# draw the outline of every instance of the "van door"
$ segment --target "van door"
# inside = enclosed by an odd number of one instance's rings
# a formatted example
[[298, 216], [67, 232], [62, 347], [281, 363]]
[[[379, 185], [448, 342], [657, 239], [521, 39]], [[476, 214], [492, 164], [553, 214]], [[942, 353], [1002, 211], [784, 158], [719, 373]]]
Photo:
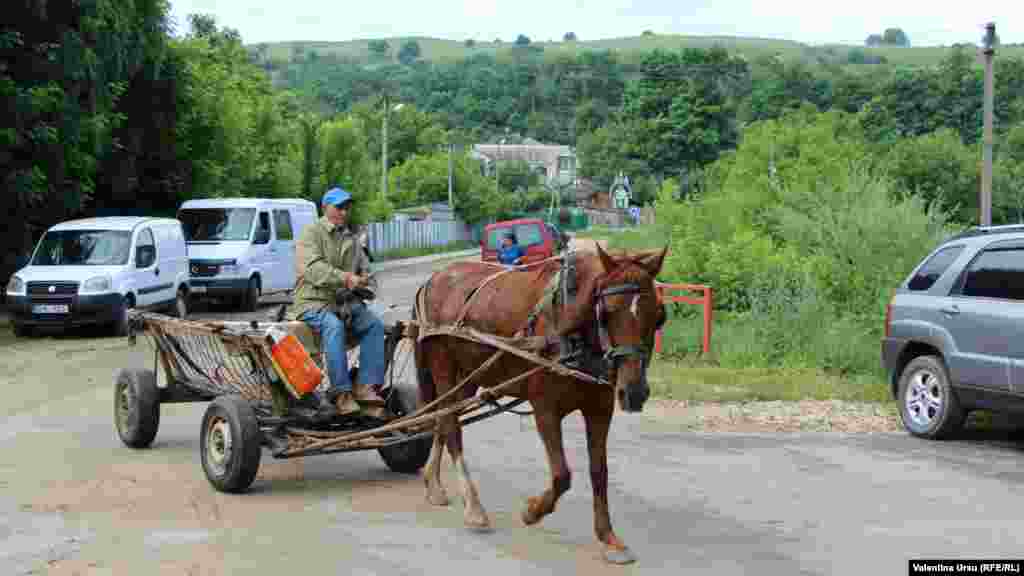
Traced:
[[251, 249], [252, 253], [250, 261], [255, 268], [259, 269], [261, 277], [261, 292], [265, 294], [276, 290], [277, 276], [274, 271], [275, 249], [273, 242], [273, 230], [269, 211], [261, 210], [256, 220]]
[[291, 208], [273, 209], [273, 218], [275, 233], [275, 238], [273, 242], [274, 250], [273, 254], [274, 258], [273, 268], [275, 277], [275, 289], [289, 291], [293, 289], [296, 281], [296, 268], [294, 263], [295, 255], [294, 220]]
[[187, 265], [182, 256], [180, 248], [182, 241], [175, 235], [175, 227], [167, 224], [161, 224], [153, 228], [157, 246], [157, 253], [159, 274], [157, 276], [160, 281], [157, 301], [161, 303], [174, 301], [179, 283], [185, 271], [182, 267]]
[[151, 227], [144, 227], [138, 231], [133, 256], [134, 271], [132, 276], [136, 299], [136, 307], [141, 308], [150, 307], [160, 301], [162, 293], [166, 290], [166, 277], [161, 277], [161, 271], [156, 240]]

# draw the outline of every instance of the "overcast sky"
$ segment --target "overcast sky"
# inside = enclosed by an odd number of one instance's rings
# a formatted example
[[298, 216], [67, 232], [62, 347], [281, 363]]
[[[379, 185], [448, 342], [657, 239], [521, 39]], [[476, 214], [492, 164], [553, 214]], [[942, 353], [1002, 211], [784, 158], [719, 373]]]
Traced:
[[1024, 0], [995, 0], [981, 3], [910, 0], [864, 0], [830, 3], [821, 1], [709, 0], [417, 0], [352, 1], [345, 0], [170, 0], [179, 33], [187, 31], [186, 14], [197, 12], [213, 14], [221, 25], [239, 30], [245, 43], [303, 40], [310, 41], [340, 41], [363, 38], [417, 36], [441, 38], [513, 41], [520, 32], [537, 41], [558, 40], [570, 30], [582, 40], [638, 35], [647, 28], [657, 33], [747, 36], [787, 39], [812, 44], [833, 43], [861, 44], [868, 35], [894, 25], [903, 28], [914, 46], [980, 42], [985, 22], [994, 21], [1002, 42], [1024, 42]]

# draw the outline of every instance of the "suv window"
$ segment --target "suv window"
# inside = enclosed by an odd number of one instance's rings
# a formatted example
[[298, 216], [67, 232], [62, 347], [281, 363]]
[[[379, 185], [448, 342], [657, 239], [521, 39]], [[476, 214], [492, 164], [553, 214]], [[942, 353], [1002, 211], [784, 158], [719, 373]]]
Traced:
[[277, 233], [277, 240], [293, 240], [293, 232], [289, 210], [280, 210], [276, 209], [273, 211], [274, 217], [274, 222]]
[[1024, 300], [1024, 248], [988, 249], [979, 254], [970, 264], [964, 274], [963, 286], [960, 292], [962, 296], [1018, 300]]
[[912, 291], [924, 291], [930, 289], [938, 279], [956, 259], [964, 249], [964, 245], [957, 245], [944, 248], [932, 255], [913, 277], [908, 284], [908, 289]]

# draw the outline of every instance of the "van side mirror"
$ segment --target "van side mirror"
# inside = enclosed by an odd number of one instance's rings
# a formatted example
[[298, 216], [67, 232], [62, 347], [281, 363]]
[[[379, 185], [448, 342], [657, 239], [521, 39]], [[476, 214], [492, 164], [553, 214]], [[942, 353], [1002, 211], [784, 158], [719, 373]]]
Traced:
[[148, 245], [146, 246], [138, 246], [136, 250], [136, 268], [147, 268], [153, 264], [155, 260], [155, 246]]
[[253, 240], [253, 244], [265, 244], [269, 243], [270, 239], [270, 230], [265, 228], [257, 228], [254, 234]]

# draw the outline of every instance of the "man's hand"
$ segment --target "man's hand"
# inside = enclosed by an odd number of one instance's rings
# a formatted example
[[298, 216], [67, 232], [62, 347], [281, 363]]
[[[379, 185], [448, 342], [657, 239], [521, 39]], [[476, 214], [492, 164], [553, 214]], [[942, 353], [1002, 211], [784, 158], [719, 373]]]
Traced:
[[352, 273], [347, 273], [345, 279], [346, 287], [350, 290], [360, 287], [366, 286], [368, 283], [368, 278]]

